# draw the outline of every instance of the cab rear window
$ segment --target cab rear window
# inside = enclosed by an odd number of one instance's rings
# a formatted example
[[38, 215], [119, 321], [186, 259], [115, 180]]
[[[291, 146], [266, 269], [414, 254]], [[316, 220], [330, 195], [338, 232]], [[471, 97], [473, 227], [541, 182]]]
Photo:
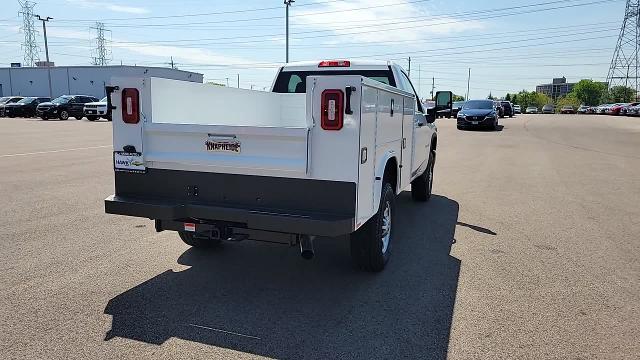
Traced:
[[274, 92], [279, 93], [306, 93], [306, 80], [308, 76], [337, 75], [360, 75], [395, 87], [396, 85], [391, 70], [354, 70], [344, 71], [337, 70], [335, 71], [282, 71], [279, 73], [274, 86]]

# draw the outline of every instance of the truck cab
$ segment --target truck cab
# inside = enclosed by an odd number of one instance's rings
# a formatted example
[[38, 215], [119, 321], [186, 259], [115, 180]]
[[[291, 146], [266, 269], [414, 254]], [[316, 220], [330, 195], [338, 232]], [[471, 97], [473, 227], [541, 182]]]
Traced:
[[[303, 257], [312, 258], [315, 237], [350, 235], [352, 257], [361, 268], [371, 271], [381, 271], [390, 257], [393, 241], [395, 195], [409, 188], [415, 201], [427, 201], [431, 194], [437, 137], [435, 113], [452, 107], [451, 92], [437, 93], [435, 108], [425, 111], [405, 71], [398, 65], [388, 62], [332, 60], [286, 64], [279, 69], [270, 93], [155, 78], [116, 78], [108, 89], [108, 107], [112, 109], [114, 150], [115, 194], [105, 200], [106, 213], [152, 218], [158, 231], [177, 230], [183, 242], [196, 247], [211, 247], [224, 240], [237, 241], [250, 239], [276, 241], [299, 246]], [[176, 109], [173, 104], [183, 98], [207, 108]]]

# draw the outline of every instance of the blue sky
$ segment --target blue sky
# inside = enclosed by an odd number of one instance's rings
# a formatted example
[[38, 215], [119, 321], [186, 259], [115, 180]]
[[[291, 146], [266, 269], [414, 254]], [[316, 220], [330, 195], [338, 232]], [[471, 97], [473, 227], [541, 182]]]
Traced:
[[[537, 83], [550, 82], [552, 77], [566, 76], [569, 82], [587, 77], [604, 82], [624, 13], [625, 0], [465, 0], [451, 1], [429, 0], [297, 0], [290, 9], [290, 56], [292, 61], [343, 58], [394, 60], [406, 68], [411, 57], [411, 78], [423, 98], [429, 95], [434, 77], [436, 90], [451, 90], [463, 96], [466, 92], [467, 71], [471, 68], [471, 98], [486, 97], [489, 92], [500, 96], [523, 89], [534, 90]], [[50, 57], [57, 65], [87, 65], [91, 63], [95, 21], [104, 21], [114, 64], [168, 66], [171, 56], [179, 68], [203, 73], [206, 80], [235, 85], [238, 73], [241, 87], [260, 89], [270, 86], [277, 66], [285, 60], [283, 0], [210, 1], [198, 0], [125, 1], [121, 0], [41, 0], [35, 7], [35, 13], [55, 18], [48, 25]], [[0, 66], [8, 66], [10, 62], [23, 62], [18, 0], [4, 0], [0, 17]], [[43, 40], [40, 32], [41, 59], [45, 58]]]

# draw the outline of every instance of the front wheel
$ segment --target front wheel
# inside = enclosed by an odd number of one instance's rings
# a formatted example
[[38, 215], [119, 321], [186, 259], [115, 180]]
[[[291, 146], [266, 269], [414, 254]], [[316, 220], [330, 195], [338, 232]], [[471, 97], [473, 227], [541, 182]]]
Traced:
[[209, 237], [205, 236], [199, 236], [192, 232], [182, 231], [178, 231], [179, 235], [183, 242], [191, 246], [196, 248], [200, 248], [204, 249], [213, 247], [219, 244], [222, 241], [219, 239], [213, 239]]
[[371, 272], [378, 272], [383, 270], [389, 259], [392, 247], [394, 226], [395, 198], [394, 190], [390, 183], [384, 182], [382, 188], [380, 203], [377, 213], [371, 218], [359, 229], [351, 235], [350, 244], [352, 258], [358, 267]]
[[90, 121], [95, 121], [99, 118], [96, 116], [87, 116], [87, 119]]
[[78, 120], [82, 120], [83, 117], [81, 116], [76, 116], [74, 117]]

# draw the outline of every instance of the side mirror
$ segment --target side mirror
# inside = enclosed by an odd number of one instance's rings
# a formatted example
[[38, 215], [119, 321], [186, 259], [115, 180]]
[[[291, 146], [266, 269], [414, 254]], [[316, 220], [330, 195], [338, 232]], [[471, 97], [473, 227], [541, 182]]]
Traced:
[[453, 101], [453, 93], [450, 91], [438, 91], [439, 92], [436, 92], [435, 102], [436, 100], [435, 108], [435, 112], [444, 111], [442, 110], [447, 110], [451, 111], [452, 109]]
[[436, 120], [436, 113], [437, 113], [435, 108], [429, 108], [428, 107], [427, 112], [425, 115], [425, 119], [427, 123], [434, 123]]

